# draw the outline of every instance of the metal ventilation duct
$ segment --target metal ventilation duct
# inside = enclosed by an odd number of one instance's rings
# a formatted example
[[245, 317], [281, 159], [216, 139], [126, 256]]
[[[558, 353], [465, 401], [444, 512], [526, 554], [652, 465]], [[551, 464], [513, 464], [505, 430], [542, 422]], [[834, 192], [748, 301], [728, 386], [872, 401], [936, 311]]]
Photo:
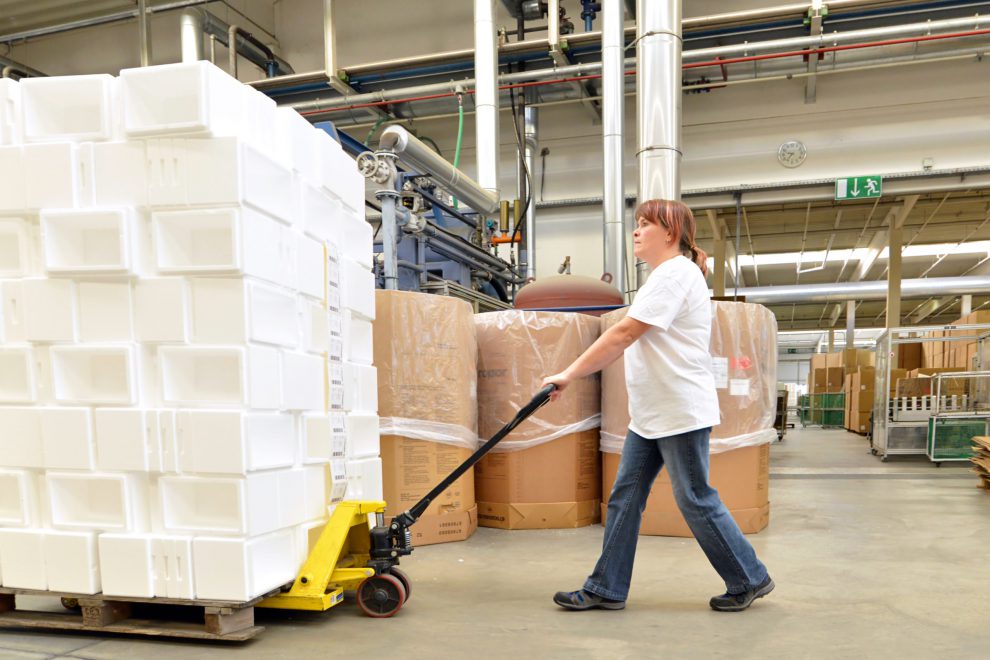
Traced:
[[[652, 199], [680, 200], [681, 126], [681, 79], [682, 73], [681, 0], [638, 0], [637, 13], [637, 56], [638, 60], [637, 87], [638, 163], [639, 167], [638, 202]], [[637, 265], [637, 290], [645, 281], [649, 271], [645, 264], [641, 263]]]
[[[475, 0], [474, 7], [475, 51], [474, 58], [475, 68], [476, 142], [477, 176], [478, 184], [493, 195], [497, 201], [499, 194], [499, 96], [497, 87], [498, 69], [495, 15], [495, 0]], [[486, 209], [474, 207], [480, 213], [489, 213]]]
[[422, 174], [433, 176], [439, 184], [477, 212], [484, 215], [494, 214], [499, 208], [498, 197], [481, 186], [438, 154], [424, 143], [400, 126], [394, 124], [383, 131], [379, 141], [379, 149], [390, 150], [397, 154], [400, 160]]
[[602, 42], [602, 73], [603, 185], [603, 202], [604, 272], [611, 274], [616, 288], [624, 295], [628, 289], [626, 279], [626, 252], [624, 166], [624, 97], [625, 85], [623, 7], [620, 3], [613, 1], [604, 3]]

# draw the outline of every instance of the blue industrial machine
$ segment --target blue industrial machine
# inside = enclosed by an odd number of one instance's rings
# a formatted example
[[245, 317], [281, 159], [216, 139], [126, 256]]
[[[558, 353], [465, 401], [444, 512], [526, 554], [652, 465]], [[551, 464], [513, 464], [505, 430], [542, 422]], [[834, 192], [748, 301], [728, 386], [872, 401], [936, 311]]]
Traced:
[[[510, 243], [507, 203], [501, 205], [495, 194], [483, 188], [402, 127], [392, 126], [383, 131], [377, 151], [368, 151], [361, 145], [356, 164], [363, 175], [378, 185], [375, 196], [381, 206], [381, 220], [375, 236], [376, 274], [380, 288], [416, 291], [438, 292], [468, 299], [480, 310], [507, 308], [515, 291], [524, 281], [514, 263], [491, 253], [497, 243]], [[352, 153], [358, 149], [344, 141], [343, 134], [339, 134], [342, 142]], [[518, 222], [512, 231], [518, 234]]]

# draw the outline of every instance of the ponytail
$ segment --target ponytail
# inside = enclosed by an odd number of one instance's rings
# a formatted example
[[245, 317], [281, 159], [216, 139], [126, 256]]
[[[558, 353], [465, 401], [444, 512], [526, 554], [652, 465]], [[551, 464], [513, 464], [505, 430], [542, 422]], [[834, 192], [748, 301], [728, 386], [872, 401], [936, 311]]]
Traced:
[[707, 277], [708, 273], [707, 258], [707, 253], [697, 246], [692, 244], [689, 248], [692, 256], [692, 260], [701, 270], [704, 276]]

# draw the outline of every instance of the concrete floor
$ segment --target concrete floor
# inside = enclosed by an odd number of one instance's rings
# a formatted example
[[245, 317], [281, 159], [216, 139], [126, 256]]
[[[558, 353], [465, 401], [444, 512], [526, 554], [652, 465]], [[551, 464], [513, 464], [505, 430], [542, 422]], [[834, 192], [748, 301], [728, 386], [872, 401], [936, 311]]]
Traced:
[[419, 548], [402, 566], [412, 577], [415, 592], [407, 608], [390, 620], [369, 620], [351, 602], [320, 615], [261, 612], [258, 621], [268, 629], [257, 639], [241, 646], [103, 638], [96, 635], [0, 633], [0, 658], [144, 658], [193, 660], [230, 654], [239, 658], [376, 657], [437, 658], [744, 658], [986, 658], [990, 627], [986, 614], [990, 567], [985, 558], [990, 531], [990, 495], [977, 488], [977, 479], [963, 466], [935, 467], [923, 460], [899, 460], [883, 464], [869, 454], [865, 439], [839, 430], [795, 430], [772, 449], [770, 527], [751, 539], [778, 585], [775, 592], [740, 615], [709, 611], [706, 601], [723, 587], [693, 540], [642, 537], [632, 592], [625, 612], [562, 612], [550, 602], [554, 590], [578, 588], [597, 557], [603, 528], [522, 532], [481, 529], [468, 542]]

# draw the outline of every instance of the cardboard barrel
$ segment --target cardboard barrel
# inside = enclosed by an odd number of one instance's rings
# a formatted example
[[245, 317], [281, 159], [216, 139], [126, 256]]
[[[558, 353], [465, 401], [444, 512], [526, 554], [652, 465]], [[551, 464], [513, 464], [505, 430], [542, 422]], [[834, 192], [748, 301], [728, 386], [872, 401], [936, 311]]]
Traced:
[[[595, 375], [573, 383], [559, 400], [547, 405], [521, 425], [476, 466], [479, 525], [509, 529], [568, 528], [586, 526], [598, 520], [601, 488], [598, 452], [600, 397], [599, 379]], [[600, 319], [586, 315], [515, 310], [482, 314], [475, 316], [479, 351], [478, 380], [479, 435], [485, 441], [514, 417], [517, 411], [537, 393], [544, 377], [562, 371], [599, 337]]]
[[[413, 292], [378, 290], [376, 294], [376, 319], [374, 329], [374, 360], [378, 366], [379, 408], [382, 429], [381, 444], [384, 495], [389, 518], [408, 509], [471, 454], [477, 445], [477, 348], [471, 304], [459, 299]], [[421, 545], [464, 540], [477, 529], [474, 474], [469, 470], [432, 503], [412, 529], [414, 545]]]
[[[713, 316], [710, 348], [720, 408], [721, 423], [713, 428], [711, 437], [710, 482], [744, 533], [755, 533], [766, 527], [769, 521], [769, 441], [775, 434], [773, 427], [776, 402], [777, 333], [776, 319], [768, 308], [756, 304], [712, 301]], [[609, 496], [621, 459], [621, 447], [629, 422], [628, 403], [622, 359], [605, 369], [602, 376], [603, 522]], [[691, 537], [691, 532], [676, 506], [668, 474], [664, 469], [653, 485], [643, 516], [640, 534]], [[602, 317], [602, 332], [624, 318], [627, 310], [622, 308]]]

